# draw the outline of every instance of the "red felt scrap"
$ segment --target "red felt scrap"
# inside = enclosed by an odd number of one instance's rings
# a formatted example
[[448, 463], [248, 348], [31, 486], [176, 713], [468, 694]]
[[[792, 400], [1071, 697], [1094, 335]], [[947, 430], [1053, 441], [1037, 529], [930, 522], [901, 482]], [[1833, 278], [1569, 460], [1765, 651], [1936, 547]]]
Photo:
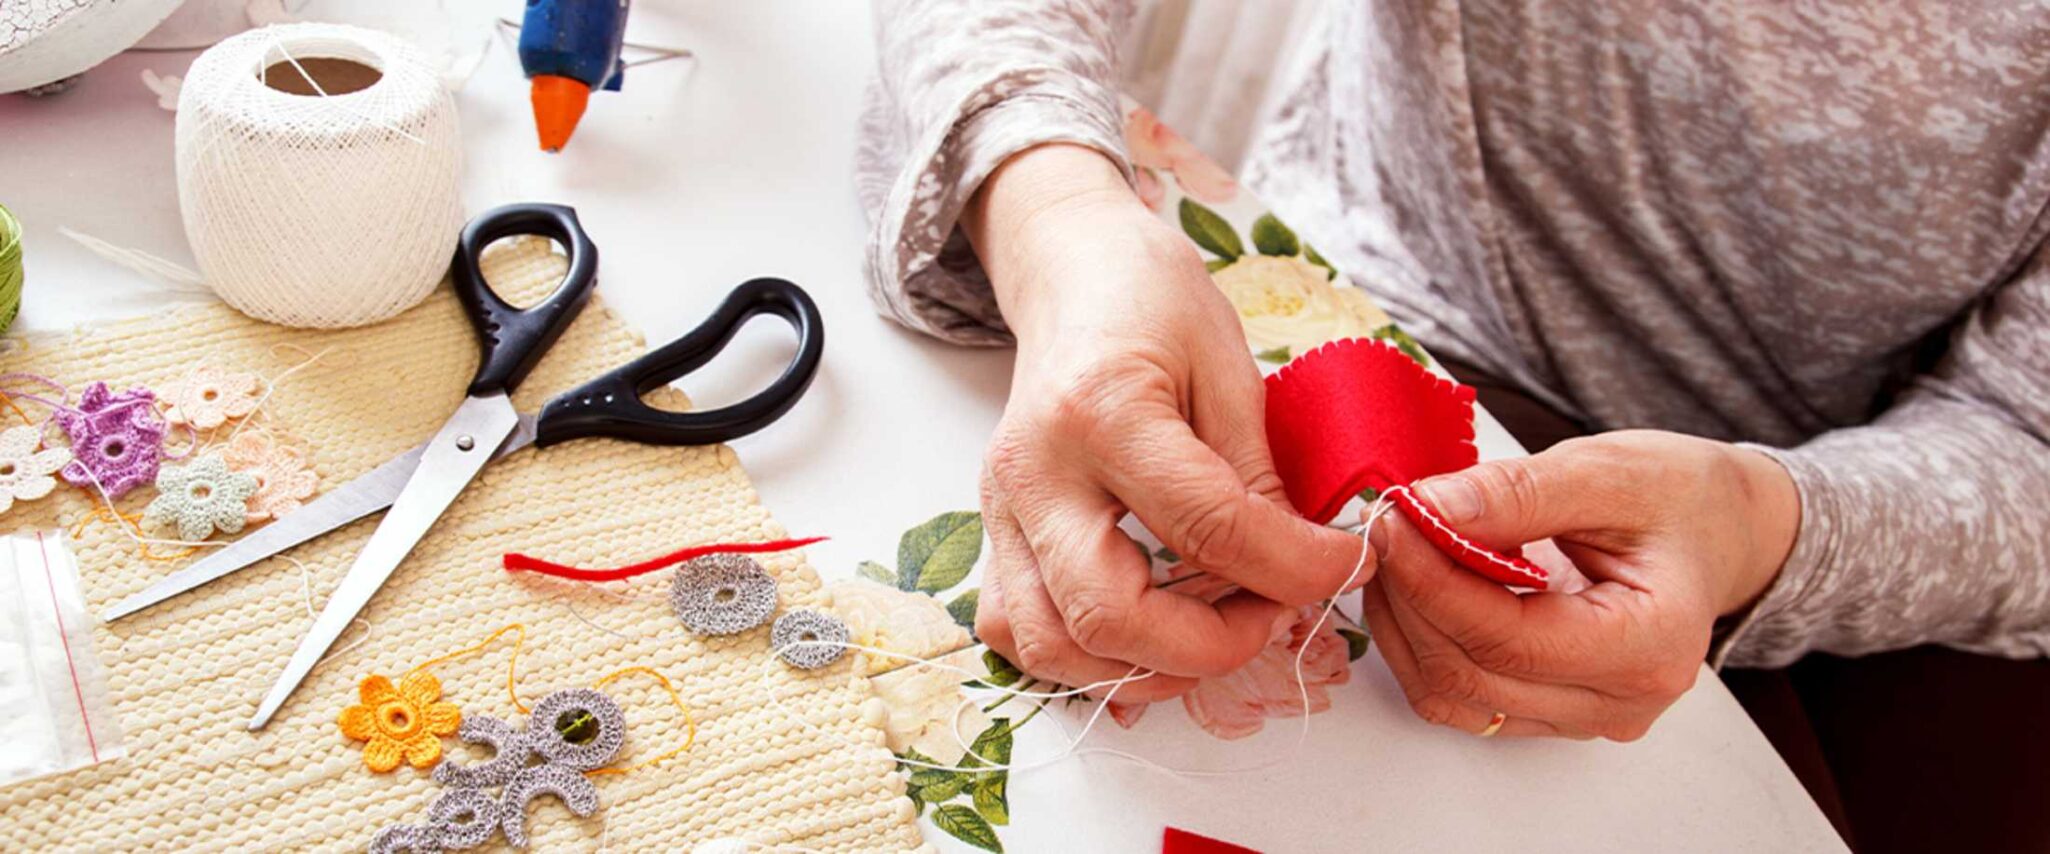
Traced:
[[1162, 854], [1260, 854], [1255, 850], [1170, 827], [1163, 833]]
[[1275, 463], [1290, 503], [1307, 518], [1327, 524], [1352, 497], [1369, 488], [1382, 492], [1438, 548], [1460, 565], [1502, 584], [1543, 588], [1548, 574], [1522, 558], [1519, 548], [1503, 554], [1460, 536], [1406, 488], [1409, 483], [1470, 467], [1478, 461], [1473, 422], [1474, 389], [1434, 375], [1390, 343], [1369, 339], [1341, 339], [1308, 351], [1266, 379], [1266, 428]]
[[759, 543], [716, 543], [684, 548], [652, 559], [616, 568], [594, 569], [567, 566], [518, 553], [507, 553], [502, 556], [502, 566], [508, 571], [529, 571], [564, 579], [595, 582], [623, 580], [706, 555], [718, 553], [767, 553], [791, 550], [823, 541], [826, 537], [811, 537], [799, 539], [779, 540]]

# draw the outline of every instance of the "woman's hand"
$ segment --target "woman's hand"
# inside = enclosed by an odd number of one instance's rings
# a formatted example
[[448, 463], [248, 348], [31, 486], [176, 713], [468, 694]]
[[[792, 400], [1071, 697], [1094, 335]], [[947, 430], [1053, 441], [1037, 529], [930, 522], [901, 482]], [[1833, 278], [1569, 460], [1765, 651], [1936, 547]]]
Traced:
[[[1111, 162], [1088, 148], [1051, 144], [1016, 155], [987, 180], [961, 220], [992, 281], [1019, 348], [1011, 395], [986, 457], [981, 500], [992, 547], [977, 618], [978, 637], [1028, 673], [1072, 686], [1116, 679], [1139, 667], [1159, 673], [1118, 690], [1119, 699], [1142, 702], [1182, 693], [1199, 677], [1229, 673], [1257, 654], [1298, 605], [1332, 597], [1360, 558], [1360, 539], [1303, 520], [1286, 504], [1264, 434], [1264, 389], [1234, 311], [1216, 288], [1190, 244], [1143, 207]], [[1212, 603], [1151, 585], [1149, 559], [1116, 525], [1128, 509], [1189, 564], [1237, 583], [1246, 591]]]
[[1768, 456], [1727, 444], [1664, 432], [1628, 431], [1572, 440], [1528, 458], [1493, 462], [1420, 483], [1419, 496], [1465, 536], [1493, 547], [1511, 547], [1548, 538], [1590, 583], [1577, 591], [1518, 595], [1450, 563], [1397, 514], [1387, 514], [1371, 534], [1382, 568], [1365, 592], [1365, 613], [1375, 641], [1418, 715], [1434, 723], [1480, 733], [1498, 711], [1508, 717], [1501, 734], [1635, 740], [1695, 682], [1717, 616], [1739, 612], [1759, 597], [1783, 564], [1799, 526], [1798, 496], [1789, 474]]

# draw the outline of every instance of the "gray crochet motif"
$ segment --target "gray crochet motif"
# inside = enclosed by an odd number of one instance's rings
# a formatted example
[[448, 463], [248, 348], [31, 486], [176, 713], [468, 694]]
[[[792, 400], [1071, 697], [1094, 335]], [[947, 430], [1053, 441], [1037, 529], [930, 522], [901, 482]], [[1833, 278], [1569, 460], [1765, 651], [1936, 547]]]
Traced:
[[505, 812], [499, 800], [480, 788], [453, 788], [434, 800], [428, 811], [430, 826], [439, 831], [441, 844], [447, 848], [461, 850], [475, 847], [486, 843], [496, 831]]
[[700, 557], [684, 563], [677, 569], [670, 599], [672, 607], [683, 624], [694, 633], [706, 636], [733, 635], [765, 624], [776, 609], [778, 584], [752, 559], [743, 555], [722, 553]]
[[[526, 807], [534, 798], [554, 794], [577, 816], [588, 817], [600, 807], [597, 788], [581, 773], [607, 764], [623, 746], [627, 729], [623, 711], [610, 697], [594, 689], [578, 688], [553, 692], [535, 705], [531, 715], [517, 726], [487, 715], [467, 716], [456, 735], [466, 743], [491, 745], [494, 757], [467, 767], [447, 758], [434, 769], [434, 779], [451, 788], [430, 805], [427, 825], [392, 825], [381, 830], [371, 841], [372, 854], [432, 854], [481, 846], [500, 830], [514, 847], [527, 847]], [[558, 730], [558, 720], [595, 730], [580, 742], [571, 740]], [[504, 787], [496, 798], [487, 789]], [[528, 765], [538, 755], [540, 764]]]
[[[521, 730], [488, 715], [467, 716], [456, 734], [466, 743], [491, 745], [495, 756], [476, 765], [463, 766], [447, 758], [434, 770], [434, 778], [445, 785], [474, 788], [493, 788], [507, 785], [518, 771], [527, 767], [530, 756], [538, 753], [547, 760], [579, 771], [595, 769], [611, 759], [625, 742], [624, 712], [606, 695], [593, 689], [579, 688], [554, 692], [539, 702]], [[587, 713], [595, 720], [598, 732], [583, 744], [572, 743], [556, 730], [556, 721], [564, 714]]]
[[845, 624], [836, 618], [820, 612], [807, 610], [793, 610], [776, 620], [771, 633], [771, 643], [786, 664], [808, 670], [823, 668], [837, 661], [845, 655], [850, 633]]
[[442, 834], [439, 828], [434, 826], [401, 824], [385, 827], [374, 836], [369, 847], [371, 854], [442, 854], [446, 849], [441, 843]]
[[500, 802], [502, 830], [509, 844], [517, 848], [526, 848], [528, 844], [525, 822], [527, 805], [534, 799], [544, 795], [555, 795], [578, 817], [589, 817], [599, 807], [599, 795], [593, 783], [579, 772], [560, 764], [549, 763], [521, 770], [505, 788]]
[[436, 781], [451, 787], [494, 788], [505, 785], [524, 764], [531, 750], [524, 733], [491, 715], [465, 716], [456, 735], [463, 741], [472, 744], [485, 744], [493, 747], [494, 757], [466, 767], [447, 757], [434, 768], [433, 776]]

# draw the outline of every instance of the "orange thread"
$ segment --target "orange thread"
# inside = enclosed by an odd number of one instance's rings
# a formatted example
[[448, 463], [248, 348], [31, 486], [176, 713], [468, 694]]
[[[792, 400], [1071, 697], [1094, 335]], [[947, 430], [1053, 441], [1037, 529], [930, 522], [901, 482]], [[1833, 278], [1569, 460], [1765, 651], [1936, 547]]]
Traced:
[[3, 392], [0, 392], [0, 403], [4, 403], [6, 407], [19, 417], [25, 425], [33, 425], [36, 423], [14, 402], [12, 398]]
[[188, 546], [173, 554], [157, 554], [152, 552], [147, 537], [140, 527], [141, 515], [121, 513], [103, 504], [95, 504], [91, 511], [74, 526], [71, 533], [74, 540], [81, 538], [88, 524], [97, 521], [125, 524], [136, 537], [141, 556], [146, 560], [157, 562], [177, 560], [195, 553], [197, 548]]
[[691, 748], [695, 742], [696, 726], [690, 711], [669, 679], [658, 671], [645, 666], [634, 666], [617, 670], [601, 678], [592, 684], [593, 689], [601, 687], [621, 677], [635, 673], [644, 673], [653, 677], [668, 694], [683, 716], [687, 726], [687, 738], [683, 744], [667, 752], [639, 763], [621, 768], [599, 768], [584, 772], [587, 777], [592, 777], [623, 774], [649, 766], [677, 755]]
[[[583, 772], [590, 777], [617, 775], [647, 767], [675, 756], [691, 748], [695, 744], [696, 724], [689, 708], [672, 682], [660, 672], [645, 666], [632, 666], [613, 671], [594, 682], [591, 687], [600, 688], [624, 676], [640, 673], [653, 677], [682, 714], [687, 728], [687, 735], [683, 744], [664, 753], [633, 765], [619, 768], [599, 768]], [[527, 626], [518, 622], [500, 628], [481, 642], [420, 664], [407, 672], [402, 680], [436, 665], [478, 653], [507, 633], [517, 633], [507, 673], [506, 688], [515, 708], [525, 715], [532, 711], [521, 703], [515, 690], [517, 657], [527, 635]]]
[[501, 628], [479, 643], [428, 661], [409, 670], [406, 675], [421, 672], [432, 666], [478, 653], [509, 632], [517, 632], [507, 672], [506, 688], [514, 708], [523, 714], [531, 712], [518, 698], [515, 687], [517, 658], [527, 634], [527, 627], [519, 622]]

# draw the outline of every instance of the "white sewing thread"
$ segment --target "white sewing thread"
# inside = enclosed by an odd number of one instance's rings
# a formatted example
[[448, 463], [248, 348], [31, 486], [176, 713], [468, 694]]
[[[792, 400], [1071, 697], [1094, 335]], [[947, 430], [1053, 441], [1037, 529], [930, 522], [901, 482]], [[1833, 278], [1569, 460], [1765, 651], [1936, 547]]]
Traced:
[[[387, 318], [423, 300], [445, 273], [463, 218], [457, 177], [461, 158], [455, 105], [433, 68], [414, 46], [392, 35], [345, 25], [303, 23], [254, 30], [225, 40], [197, 58], [184, 80], [177, 110], [176, 159], [183, 220], [204, 280], [225, 302], [256, 318], [292, 326], [328, 328], [362, 325]], [[313, 58], [344, 59], [376, 69], [381, 79], [360, 91], [332, 94], [310, 77], [317, 94], [305, 97], [273, 89], [261, 79], [271, 65]]]
[[1513, 574], [1533, 580], [1540, 591], [1548, 586], [1548, 579], [1543, 575], [1535, 573], [1524, 567], [1504, 559], [1491, 550], [1468, 539], [1449, 527], [1429, 508], [1424, 506], [1407, 485], [1398, 485], [1387, 490], [1382, 497], [1398, 497], [1407, 505], [1416, 510], [1419, 517], [1425, 519], [1435, 529], [1444, 534], [1469, 552]]
[[[1218, 769], [1189, 769], [1166, 765], [1127, 751], [1101, 747], [1081, 747], [1123, 686], [1156, 675], [1136, 667], [1122, 677], [1049, 693], [990, 686], [991, 692], [1029, 700], [1059, 699], [1086, 694], [1104, 687], [1110, 688], [1078, 732], [1071, 737], [1058, 715], [1053, 717], [1069, 743], [1053, 756], [1029, 763], [994, 763], [975, 753], [959, 727], [959, 718], [967, 703], [980, 702], [972, 698], [957, 706], [949, 726], [955, 739], [969, 754], [984, 762], [974, 767], [949, 766], [898, 757], [902, 765], [936, 770], [972, 773], [998, 770], [1020, 772], [1047, 767], [1076, 756], [1099, 755], [1120, 759], [1174, 776], [1201, 778], [1231, 776], [1266, 770], [1291, 760], [1308, 742], [1311, 708], [1303, 662], [1309, 648], [1307, 643], [1297, 653], [1293, 667], [1301, 705], [1300, 727], [1295, 745], [1259, 764]], [[1340, 598], [1361, 577], [1373, 548], [1364, 533], [1393, 507], [1384, 494], [1368, 510], [1362, 527], [1361, 553], [1350, 574], [1331, 596], [1308, 635], [1313, 636], [1330, 620]], [[833, 644], [823, 641], [796, 641], [784, 646], [830, 645], [906, 661], [909, 667], [935, 668], [954, 672], [968, 679], [981, 679], [981, 674], [947, 663], [854, 643]], [[768, 691], [768, 700], [780, 711], [808, 727], [855, 747], [863, 747], [790, 710], [775, 691]], [[772, 668], [779, 663], [781, 648], [772, 650], [767, 664]]]

